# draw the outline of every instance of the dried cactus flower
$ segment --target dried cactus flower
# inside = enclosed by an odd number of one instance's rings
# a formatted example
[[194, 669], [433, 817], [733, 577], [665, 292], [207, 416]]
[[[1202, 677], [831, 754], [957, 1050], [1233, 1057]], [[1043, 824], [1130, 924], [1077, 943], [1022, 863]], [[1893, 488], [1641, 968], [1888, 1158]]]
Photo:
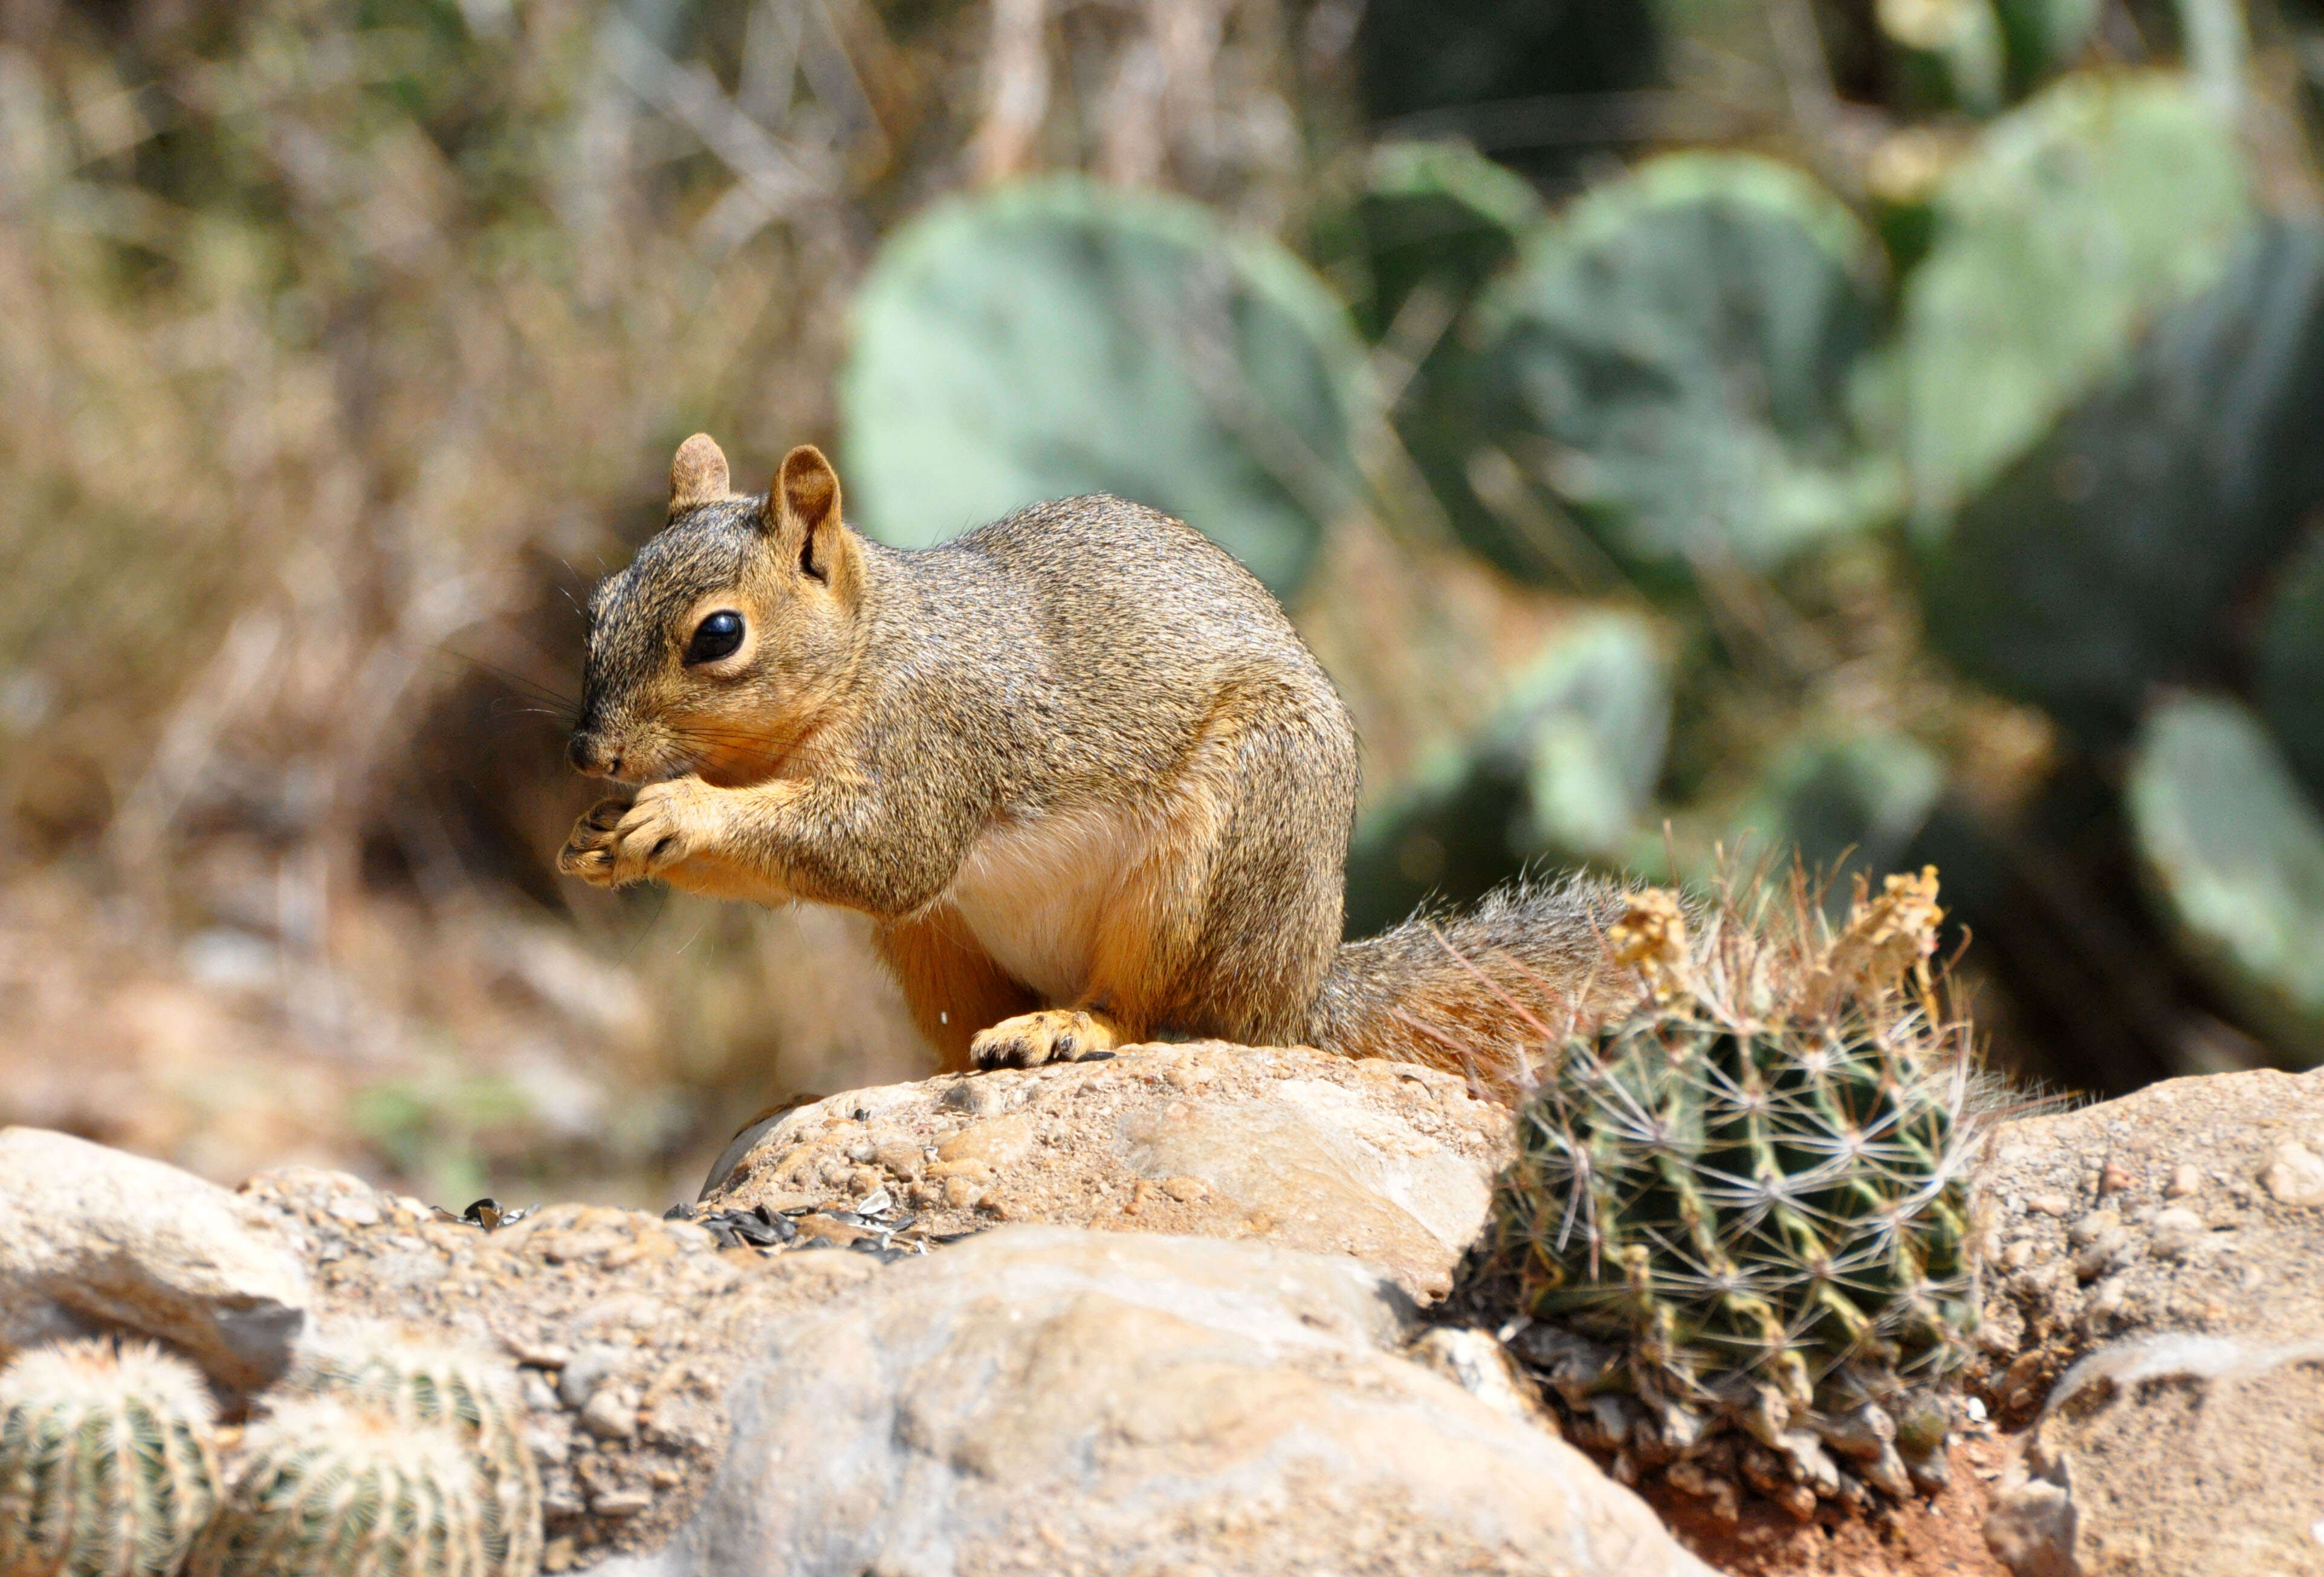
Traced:
[[1865, 998], [1896, 986], [1909, 972], [1923, 998], [1931, 989], [1928, 964], [1936, 948], [1936, 932], [1945, 912], [1936, 904], [1937, 875], [1934, 866], [1926, 866], [1917, 876], [1893, 874], [1886, 879], [1880, 898], [1868, 899], [1861, 878], [1849, 923], [1801, 992], [1797, 1013], [1819, 1018], [1850, 998]]
[[175, 1572], [216, 1501], [217, 1471], [210, 1437], [215, 1415], [210, 1396], [198, 1371], [148, 1342], [121, 1346], [100, 1338], [59, 1343], [23, 1352], [0, 1371], [0, 1577], [164, 1577]]
[[480, 1508], [488, 1577], [532, 1577], [539, 1568], [542, 1543], [540, 1494], [537, 1468], [522, 1436], [523, 1408], [511, 1369], [487, 1353], [412, 1340], [383, 1326], [362, 1325], [308, 1345], [282, 1384], [286, 1395], [337, 1397], [383, 1414], [409, 1427], [439, 1426], [448, 1430], [472, 1452], [480, 1476]]
[[1607, 939], [1615, 965], [1637, 972], [1652, 1001], [1665, 1001], [1683, 984], [1688, 961], [1688, 938], [1683, 907], [1676, 895], [1660, 889], [1646, 889], [1630, 895], [1625, 916], [1608, 929]]
[[1982, 1100], [1962, 1026], [1940, 1022], [1925, 973], [1940, 913], [1933, 870], [1892, 880], [1833, 937], [1803, 900], [1790, 917], [1720, 909], [1683, 964], [1669, 953], [1678, 900], [1636, 901], [1615, 954], [1662, 987], [1627, 1017], [1560, 1047], [1519, 1114], [1517, 1157], [1499, 1179], [1486, 1231], [1462, 1267], [1461, 1304], [1496, 1321], [1530, 1319], [1512, 1338], [1563, 1397], [1579, 1441], [1614, 1452], [1618, 1475], [1665, 1467], [1679, 1486], [1747, 1483], [1805, 1517], [1820, 1497], [1863, 1498], [1866, 1485], [1895, 1496], [1942, 1477], [1944, 1431], [1925, 1428], [1937, 1384], [1960, 1360], [1979, 1305], [1969, 1235], [1969, 1170]]
[[329, 1397], [287, 1400], [250, 1431], [225, 1499], [194, 1545], [187, 1577], [486, 1577], [482, 1480], [469, 1449], [449, 1427], [411, 1425], [383, 1412]]

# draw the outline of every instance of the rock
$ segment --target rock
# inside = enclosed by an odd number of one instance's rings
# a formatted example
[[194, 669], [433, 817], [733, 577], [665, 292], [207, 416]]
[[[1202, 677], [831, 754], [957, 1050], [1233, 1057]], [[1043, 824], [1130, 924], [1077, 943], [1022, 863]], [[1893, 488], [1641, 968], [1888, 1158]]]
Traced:
[[224, 1189], [163, 1164], [44, 1130], [0, 1129], [0, 1350], [11, 1350], [61, 1335], [124, 1329], [161, 1340], [184, 1352], [229, 1391], [252, 1391], [282, 1373], [304, 1323], [310, 1287], [302, 1262], [263, 1215]]
[[2324, 1073], [2256, 1072], [2174, 1080], [2093, 1108], [2006, 1124], [1979, 1177], [1980, 1229], [2007, 1244], [1992, 1280], [1970, 1379], [2008, 1423], [2032, 1422], [2000, 1486], [1987, 1532], [1993, 1551], [2023, 1577], [2097, 1577], [2098, 1572], [2250, 1577], [2324, 1571], [2324, 1544], [2314, 1529], [2324, 1501]]
[[885, 1577], [1019, 1569], [1086, 1572], [1365, 1573], [1450, 1571], [1710, 1577], [1635, 1498], [1551, 1434], [1504, 1416], [1450, 1382], [1392, 1354], [1409, 1336], [1411, 1305], [1381, 1276], [1352, 1263], [1250, 1244], [1048, 1227], [1010, 1227], [885, 1268], [822, 1310], [784, 1321], [730, 1395], [735, 1429], [726, 1462], [700, 1511], [661, 1553], [600, 1567], [608, 1576], [881, 1572]]
[[2122, 1340], [2175, 1333], [2229, 1336], [2260, 1349], [2324, 1337], [2324, 1070], [2297, 1075], [2264, 1071], [2177, 1079], [2081, 1111], [2011, 1121], [2000, 1130], [1978, 1180], [1980, 1230], [2003, 1249], [1988, 1277], [1978, 1358], [1969, 1378], [2006, 1424], [2025, 1423], [2040, 1409], [2050, 1383], [2085, 1356]]
[[[702, 1203], [712, 1210], [814, 1202], [844, 1205], [884, 1185], [936, 1234], [973, 1231], [1005, 1221], [1260, 1240], [1295, 1250], [1352, 1254], [1385, 1268], [1411, 1293], [1436, 1296], [1449, 1288], [1451, 1267], [1481, 1226], [1492, 1175], [1507, 1152], [1506, 1111], [1471, 1096], [1460, 1077], [1401, 1064], [1352, 1061], [1303, 1048], [1250, 1048], [1201, 1043], [1130, 1048], [1107, 1060], [948, 1077], [851, 1093], [775, 1114], [743, 1133], [715, 1169]], [[872, 1157], [859, 1178], [854, 1156]]]
[[598, 1206], [558, 1204], [497, 1230], [434, 1218], [350, 1176], [294, 1166], [249, 1180], [236, 1204], [258, 1215], [306, 1261], [312, 1288], [309, 1319], [325, 1334], [350, 1321], [387, 1320], [419, 1333], [475, 1346], [495, 1344], [525, 1365], [516, 1370], [529, 1412], [524, 1438], [540, 1471], [549, 1542], [567, 1568], [657, 1544], [692, 1512], [724, 1453], [729, 1377], [763, 1345], [768, 1326], [859, 1285], [880, 1269], [867, 1255], [817, 1250], [767, 1258], [747, 1250], [720, 1252], [709, 1232], [692, 1223]]
[[1489, 1331], [1439, 1325], [1427, 1331], [1406, 1351], [1409, 1359], [1447, 1378], [1502, 1416], [1555, 1432], [1558, 1427], [1554, 1416], [1544, 1406], [1533, 1381], [1516, 1362], [1505, 1346]]
[[619, 1368], [622, 1355], [618, 1350], [604, 1345], [594, 1345], [583, 1349], [562, 1367], [555, 1382], [557, 1397], [565, 1407], [577, 1411], [586, 1407], [601, 1384]]
[[2147, 1224], [2153, 1250], [2157, 1255], [2174, 1259], [2184, 1259], [2208, 1238], [2209, 1228], [2201, 1216], [2191, 1210], [2173, 1207], [2158, 1211]]
[[580, 1410], [580, 1421], [584, 1428], [599, 1439], [627, 1441], [636, 1437], [638, 1431], [638, 1415], [634, 1400], [614, 1388], [604, 1388], [595, 1392]]
[[2324, 1435], [2324, 1339], [2279, 1345], [2225, 1337], [2175, 1333], [2115, 1343], [2080, 1361], [2056, 1384], [2018, 1467], [2001, 1484], [1987, 1530], [1989, 1544], [2020, 1577], [2099, 1577], [2103, 1573], [2168, 1573], [2172, 1577], [2287, 1577], [2324, 1568], [2324, 1545], [2314, 1525], [2324, 1502], [2324, 1458], [2314, 1443]]
[[2310, 1206], [2324, 1203], [2324, 1160], [2298, 1141], [2279, 1144], [2260, 1179], [2273, 1198], [2286, 1205]]

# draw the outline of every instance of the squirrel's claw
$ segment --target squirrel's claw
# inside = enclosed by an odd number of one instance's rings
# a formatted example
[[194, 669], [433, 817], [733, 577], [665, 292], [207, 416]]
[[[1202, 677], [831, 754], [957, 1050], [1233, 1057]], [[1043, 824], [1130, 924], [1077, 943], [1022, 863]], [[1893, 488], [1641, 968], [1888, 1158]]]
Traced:
[[567, 842], [557, 858], [558, 872], [600, 886], [610, 886], [614, 882], [613, 833], [631, 806], [626, 800], [609, 799], [601, 801], [577, 821]]
[[708, 811], [706, 797], [716, 792], [696, 779], [677, 779], [648, 784], [622, 814], [609, 835], [612, 856], [612, 881], [616, 886], [652, 879], [715, 841], [704, 824]]
[[580, 819], [557, 861], [560, 872], [600, 886], [620, 886], [662, 876], [669, 869], [716, 841], [706, 823], [710, 810], [706, 798], [716, 792], [696, 779], [681, 779], [649, 784], [633, 801], [604, 800]]
[[1076, 1060], [1112, 1050], [1119, 1041], [1114, 1027], [1103, 1017], [1078, 1010], [1049, 1010], [1008, 1019], [979, 1033], [971, 1042], [970, 1057], [978, 1069], [1038, 1066], [1054, 1061]]

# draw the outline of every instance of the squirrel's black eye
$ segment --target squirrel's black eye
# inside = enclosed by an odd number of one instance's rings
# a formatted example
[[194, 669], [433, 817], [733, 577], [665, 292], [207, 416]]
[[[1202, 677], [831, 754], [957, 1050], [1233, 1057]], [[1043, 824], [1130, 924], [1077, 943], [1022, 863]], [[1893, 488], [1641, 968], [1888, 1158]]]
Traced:
[[741, 614], [723, 610], [706, 616], [694, 630], [684, 660], [688, 665], [714, 661], [730, 655], [739, 649], [743, 640], [744, 623]]

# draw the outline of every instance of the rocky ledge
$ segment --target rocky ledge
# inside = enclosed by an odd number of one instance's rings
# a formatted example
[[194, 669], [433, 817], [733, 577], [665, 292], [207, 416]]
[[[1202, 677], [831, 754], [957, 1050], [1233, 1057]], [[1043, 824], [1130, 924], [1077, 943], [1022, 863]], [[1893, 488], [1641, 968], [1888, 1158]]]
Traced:
[[[1407, 1572], [1703, 1573], [1711, 1570], [1639, 1499], [1566, 1443], [1492, 1333], [1431, 1328], [1426, 1313], [1482, 1219], [1508, 1119], [1455, 1077], [1416, 1068], [1209, 1044], [1133, 1048], [1106, 1060], [855, 1091], [777, 1114], [742, 1135], [686, 1218], [563, 1204], [491, 1227], [310, 1167], [262, 1174], [234, 1192], [56, 1133], [0, 1131], [0, 1354], [62, 1335], [119, 1329], [150, 1334], [199, 1365], [232, 1412], [260, 1401], [301, 1346], [375, 1320], [498, 1351], [517, 1375], [547, 1517], [546, 1567], [625, 1573]], [[2107, 1105], [2004, 1124], [1986, 1157], [1977, 1209], [1988, 1298], [1969, 1390], [2006, 1433], [1977, 1437], [1951, 1508], [1992, 1515], [1968, 1551], [1912, 1507], [1855, 1528], [1825, 1520], [1776, 1534], [1748, 1514], [1739, 1531], [1662, 1499], [1695, 1552], [1748, 1572], [2289, 1573], [2324, 1568], [2324, 1469], [2312, 1447], [2324, 1419], [2324, 1076], [2253, 1074], [2175, 1082]]]

